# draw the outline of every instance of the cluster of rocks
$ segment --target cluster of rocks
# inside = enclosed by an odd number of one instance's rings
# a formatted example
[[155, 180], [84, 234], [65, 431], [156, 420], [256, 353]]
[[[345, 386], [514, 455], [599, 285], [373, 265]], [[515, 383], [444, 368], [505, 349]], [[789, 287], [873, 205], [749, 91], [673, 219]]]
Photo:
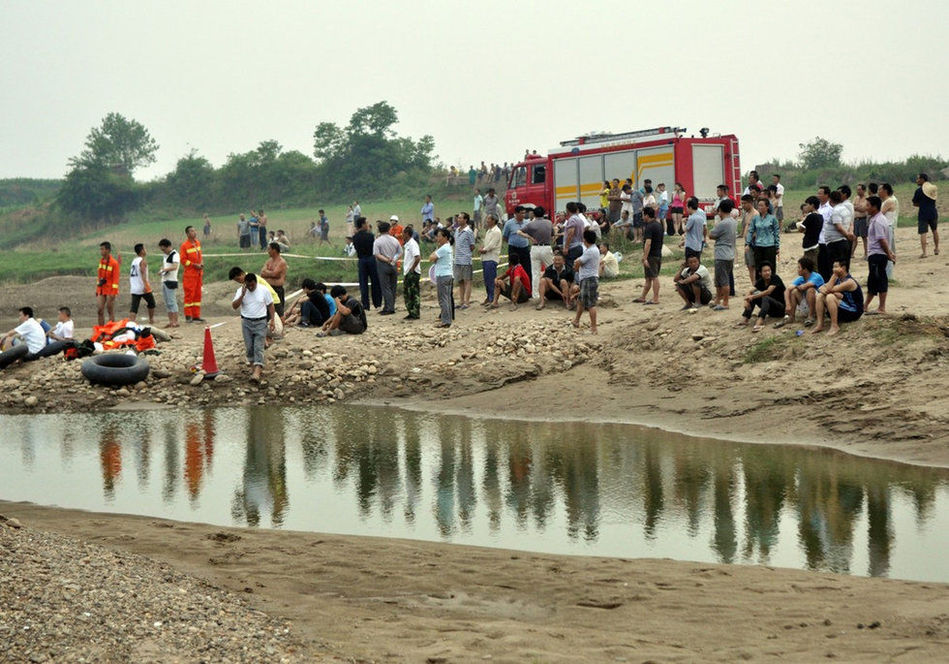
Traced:
[[212, 379], [202, 368], [203, 340], [175, 338], [158, 343], [157, 352], [147, 356], [151, 369], [147, 379], [135, 385], [115, 387], [90, 384], [81, 374], [81, 361], [68, 362], [58, 358], [27, 363], [3, 374], [0, 409], [9, 412], [41, 412], [106, 408], [133, 402], [148, 402], [162, 406], [260, 404], [278, 400], [282, 403], [332, 403], [357, 397], [405, 394], [406, 386], [435, 386], [460, 379], [467, 383], [482, 381], [488, 387], [536, 376], [548, 371], [565, 371], [592, 358], [600, 348], [600, 342], [576, 334], [566, 318], [553, 325], [549, 320], [522, 320], [515, 327], [499, 326], [496, 320], [489, 319], [445, 329], [418, 325], [394, 334], [378, 333], [370, 340], [366, 335], [316, 338], [310, 330], [288, 329], [286, 337], [268, 349], [263, 383], [251, 383], [242, 344], [223, 335], [216, 342], [216, 361], [221, 372]]
[[245, 600], [148, 558], [86, 543], [70, 537], [35, 531], [0, 515], [0, 639], [3, 643], [2, 661], [31, 662], [127, 662], [131, 661], [282, 662], [307, 661], [302, 643], [291, 633], [290, 624], [251, 608]]

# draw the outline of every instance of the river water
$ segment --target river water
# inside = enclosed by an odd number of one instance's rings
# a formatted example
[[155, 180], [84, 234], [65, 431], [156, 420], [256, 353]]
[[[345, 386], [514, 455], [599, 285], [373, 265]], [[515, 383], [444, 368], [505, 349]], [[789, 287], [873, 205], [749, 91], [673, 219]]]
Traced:
[[180, 412], [169, 410], [88, 414], [0, 416], [0, 498], [95, 511], [137, 514], [217, 524], [419, 539], [556, 553], [757, 564], [919, 580], [949, 582], [949, 472], [857, 458], [835, 452], [783, 446], [751, 445], [692, 438], [628, 425], [513, 421], [410, 412], [380, 407], [334, 406], [299, 408], [226, 408]]

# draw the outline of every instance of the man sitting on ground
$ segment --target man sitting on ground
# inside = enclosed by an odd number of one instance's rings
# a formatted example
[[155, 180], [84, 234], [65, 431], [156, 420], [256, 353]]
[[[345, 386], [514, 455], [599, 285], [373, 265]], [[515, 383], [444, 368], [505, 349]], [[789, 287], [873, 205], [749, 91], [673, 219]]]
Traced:
[[816, 298], [817, 290], [825, 283], [822, 277], [816, 270], [816, 266], [810, 258], [804, 256], [798, 260], [798, 277], [792, 282], [792, 286], [786, 290], [785, 295], [786, 305], [784, 319], [774, 324], [775, 329], [795, 321], [797, 310], [807, 317], [803, 325], [808, 326], [813, 325], [816, 309]]
[[367, 317], [360, 301], [353, 297], [348, 295], [346, 289], [340, 285], [332, 286], [330, 293], [336, 304], [336, 312], [323, 326], [322, 332], [317, 332], [317, 336], [336, 336], [344, 334], [362, 334], [367, 328]]
[[616, 254], [610, 251], [608, 242], [601, 242], [598, 247], [601, 257], [599, 265], [599, 278], [614, 278], [618, 276], [619, 272], [619, 262]]
[[760, 307], [757, 321], [752, 331], [757, 333], [762, 329], [766, 316], [777, 317], [783, 315], [785, 304], [785, 286], [779, 276], [773, 273], [773, 268], [770, 262], [764, 260], [759, 267], [759, 273], [754, 287], [745, 298], [745, 308], [742, 315], [743, 319], [738, 325], [743, 326], [748, 324], [756, 307]]
[[54, 342], [74, 341], [74, 322], [71, 317], [71, 312], [70, 307], [59, 307], [58, 314], [58, 321], [56, 327], [50, 330], [47, 334], [48, 338]]
[[298, 325], [305, 328], [322, 326], [336, 311], [335, 302], [327, 293], [326, 284], [314, 282], [311, 278], [306, 278], [301, 282], [301, 287], [304, 292], [293, 304], [285, 316], [285, 325]]
[[31, 307], [23, 307], [18, 310], [19, 324], [14, 328], [6, 333], [0, 340], [0, 349], [4, 349], [0, 356], [0, 370], [19, 360], [26, 361], [36, 359], [38, 353], [43, 350], [46, 345], [46, 334], [41, 325], [33, 316], [33, 311]]
[[570, 309], [574, 306], [573, 299], [579, 292], [579, 286], [574, 284], [574, 274], [572, 269], [566, 265], [562, 252], [558, 252], [554, 254], [552, 265], [548, 266], [544, 272], [540, 284], [540, 302], [535, 309], [540, 310], [544, 308], [547, 300], [562, 301], [565, 308]]
[[699, 303], [704, 306], [709, 304], [712, 300], [711, 283], [711, 277], [706, 267], [700, 264], [698, 255], [692, 254], [687, 259], [685, 268], [673, 278], [676, 286], [676, 291], [684, 301], [683, 311], [698, 308]]
[[494, 300], [489, 307], [495, 310], [499, 306], [498, 302], [501, 296], [511, 299], [512, 304], [511, 309], [516, 310], [518, 304], [529, 301], [531, 297], [531, 281], [524, 268], [520, 263], [520, 255], [511, 253], [509, 257], [509, 266], [506, 272], [495, 280], [495, 293]]
[[862, 316], [864, 309], [863, 294], [858, 282], [853, 278], [849, 271], [849, 262], [845, 259], [834, 260], [831, 278], [822, 286], [818, 290], [816, 298], [816, 314], [817, 324], [811, 333], [822, 333], [825, 311], [830, 320], [829, 336], [839, 334], [839, 323], [844, 323], [856, 321]]

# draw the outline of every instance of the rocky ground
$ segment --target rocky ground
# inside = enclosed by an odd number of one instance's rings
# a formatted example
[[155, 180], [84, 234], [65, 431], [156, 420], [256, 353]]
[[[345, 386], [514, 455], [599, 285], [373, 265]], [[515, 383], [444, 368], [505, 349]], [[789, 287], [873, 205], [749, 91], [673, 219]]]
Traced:
[[3, 643], [0, 662], [284, 662], [313, 661], [300, 655], [300, 643], [287, 621], [275, 619], [250, 607], [245, 599], [143, 556], [84, 542], [72, 537], [24, 528], [17, 519], [0, 516], [0, 637]]

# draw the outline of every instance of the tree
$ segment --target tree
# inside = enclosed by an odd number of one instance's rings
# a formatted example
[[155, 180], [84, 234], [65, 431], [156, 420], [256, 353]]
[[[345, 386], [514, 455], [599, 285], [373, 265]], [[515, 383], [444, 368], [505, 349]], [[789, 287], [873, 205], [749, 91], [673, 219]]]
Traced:
[[128, 119], [118, 113], [112, 112], [104, 118], [100, 127], [93, 128], [86, 140], [84, 150], [70, 162], [73, 167], [88, 168], [94, 166], [103, 167], [120, 176], [131, 177], [136, 169], [155, 162], [155, 154], [159, 146], [143, 125], [136, 121]]
[[73, 168], [67, 175], [57, 195], [57, 203], [63, 211], [88, 221], [104, 221], [108, 223], [116, 223], [124, 220], [127, 214], [141, 205], [142, 198], [139, 186], [129, 177], [118, 175], [101, 165]]
[[843, 149], [842, 144], [829, 142], [826, 138], [817, 137], [808, 143], [800, 143], [801, 152], [799, 154], [799, 158], [804, 169], [806, 170], [839, 166], [841, 163], [841, 156]]
[[406, 174], [425, 175], [431, 172], [435, 139], [427, 135], [416, 141], [408, 137], [398, 137], [392, 127], [398, 122], [397, 110], [385, 101], [380, 102], [355, 110], [346, 128], [341, 128], [334, 123], [324, 122], [317, 125], [314, 134], [314, 155], [319, 163], [319, 180], [324, 189], [333, 195], [379, 195], [391, 190], [395, 178]]

